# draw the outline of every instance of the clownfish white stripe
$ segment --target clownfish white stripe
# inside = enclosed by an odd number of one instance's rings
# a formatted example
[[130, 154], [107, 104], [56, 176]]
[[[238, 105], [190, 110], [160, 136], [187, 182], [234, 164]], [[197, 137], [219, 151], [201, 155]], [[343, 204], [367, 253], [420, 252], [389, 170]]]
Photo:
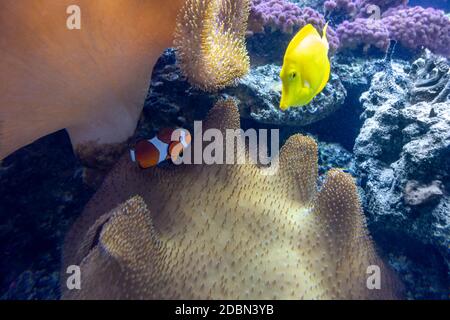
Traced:
[[150, 140], [147, 140], [151, 143], [156, 147], [159, 153], [159, 162], [157, 163], [160, 163], [166, 160], [168, 147], [169, 145], [165, 143], [158, 139], [156, 136]]
[[136, 157], [135, 150], [131, 149], [130, 152], [130, 157], [132, 162], [136, 162]]

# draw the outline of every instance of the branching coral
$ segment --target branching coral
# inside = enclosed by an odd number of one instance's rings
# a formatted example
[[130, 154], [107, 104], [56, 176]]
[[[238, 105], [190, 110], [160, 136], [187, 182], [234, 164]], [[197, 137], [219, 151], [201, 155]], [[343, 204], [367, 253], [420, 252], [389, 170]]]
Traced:
[[[62, 280], [63, 297], [67, 299], [82, 298], [104, 299], [117, 298], [138, 299], [249, 298], [268, 299], [395, 298], [397, 286], [391, 271], [377, 255], [366, 228], [355, 185], [351, 176], [336, 170], [330, 171], [321, 192], [316, 192], [317, 170], [317, 145], [311, 138], [295, 135], [288, 140], [279, 154], [279, 171], [274, 175], [261, 175], [265, 169], [249, 163], [242, 165], [184, 165], [171, 169], [154, 168], [145, 172], [137, 168], [125, 156], [112, 171], [67, 236], [64, 253], [63, 268], [71, 264], [80, 265], [83, 278], [80, 290], [67, 291], [64, 271]], [[212, 109], [204, 126], [208, 128], [219, 128], [225, 137], [228, 129], [239, 130], [239, 113], [233, 101], [221, 101]], [[377, 265], [381, 271], [381, 289], [369, 290], [367, 286], [368, 266]]]
[[175, 39], [175, 46], [177, 50], [177, 57], [185, 74], [192, 85], [207, 90], [217, 90], [234, 83], [236, 79], [245, 75], [249, 70], [250, 63], [245, 46], [245, 35], [249, 11], [249, 0], [187, 0], [180, 14], [177, 24]]
[[[184, 29], [178, 28], [178, 44], [182, 44], [179, 37], [184, 36], [185, 51], [193, 56], [181, 55], [186, 74], [201, 88], [219, 87], [229, 84], [236, 77], [246, 73], [248, 62], [243, 43], [247, 10], [247, 1], [217, 0], [213, 1], [159, 0], [146, 1], [136, 0], [78, 0], [77, 4], [81, 10], [81, 30], [67, 30], [65, 10], [73, 2], [66, 0], [57, 1], [45, 0], [26, 2], [7, 0], [2, 2], [0, 14], [0, 27], [2, 31], [0, 41], [0, 126], [0, 159], [41, 137], [64, 128], [68, 130], [74, 149], [91, 163], [93, 156], [97, 158], [94, 162], [105, 159], [105, 164], [111, 162], [111, 156], [124, 149], [126, 141], [134, 132], [147, 93], [153, 66], [165, 48], [172, 46], [177, 18], [185, 2], [190, 4], [180, 16], [179, 26], [184, 23]], [[203, 63], [188, 64], [189, 58]]]

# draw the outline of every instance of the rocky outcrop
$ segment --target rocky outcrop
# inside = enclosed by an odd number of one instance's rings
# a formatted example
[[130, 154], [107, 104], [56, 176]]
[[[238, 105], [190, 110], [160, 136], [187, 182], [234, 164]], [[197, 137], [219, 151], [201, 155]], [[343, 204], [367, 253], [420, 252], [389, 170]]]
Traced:
[[[443, 84], [445, 78], [439, 70], [445, 69], [443, 60], [427, 54], [411, 67], [404, 63], [392, 63], [387, 70], [376, 74], [373, 79], [370, 89], [362, 95], [361, 100], [364, 109], [363, 116], [364, 122], [354, 148], [357, 168], [360, 175], [365, 194], [364, 206], [368, 214], [369, 224], [379, 242], [391, 255], [393, 261], [404, 274], [407, 287], [413, 288], [414, 294], [410, 292], [411, 298], [447, 298], [450, 264], [450, 198], [448, 193], [450, 186], [450, 105], [448, 98], [435, 100], [444, 95], [448, 82]], [[439, 60], [441, 65], [435, 64]], [[404, 260], [409, 262], [398, 263]]]
[[343, 105], [347, 93], [337, 74], [332, 74], [330, 81], [323, 91], [308, 106], [302, 107], [293, 107], [285, 111], [280, 110], [279, 105], [281, 97], [281, 83], [279, 75], [281, 70], [280, 66], [270, 64], [252, 69], [247, 76], [240, 80], [237, 87], [228, 89], [227, 92], [235, 97], [240, 101], [239, 106], [242, 116], [263, 123], [279, 125], [287, 125], [304, 126], [321, 120], [333, 113]]
[[304, 126], [317, 122], [329, 116], [343, 105], [347, 94], [346, 90], [341, 82], [338, 74], [332, 74], [330, 81], [322, 93], [317, 96], [309, 106], [293, 108], [283, 112], [279, 107], [281, 95], [281, 81], [279, 77], [281, 66], [270, 64], [252, 68], [248, 75], [238, 81], [235, 87], [231, 87], [216, 93], [206, 94], [189, 86], [178, 67], [172, 50], [167, 50], [154, 69], [151, 91], [147, 99], [144, 111], [152, 123], [162, 125], [170, 123], [176, 123], [180, 125], [191, 123], [193, 119], [202, 117], [207, 111], [203, 108], [223, 96], [230, 96], [237, 98], [240, 112], [242, 117], [266, 124], [279, 125]]
[[404, 191], [404, 198], [406, 205], [413, 206], [417, 206], [425, 204], [441, 198], [444, 194], [444, 186], [442, 182], [438, 180], [434, 180], [428, 185], [422, 184], [415, 180], [411, 180], [407, 182]]
[[24, 300], [59, 299], [59, 284], [60, 252], [65, 233], [93, 194], [93, 190], [87, 187], [83, 182], [83, 167], [74, 155], [67, 132], [61, 131], [43, 138], [9, 156], [0, 163], [0, 285], [0, 299]]
[[432, 55], [427, 51], [424, 56], [414, 62], [410, 74], [412, 81], [409, 97], [410, 101], [414, 103], [421, 101], [444, 102], [450, 100], [450, 66], [446, 58]]

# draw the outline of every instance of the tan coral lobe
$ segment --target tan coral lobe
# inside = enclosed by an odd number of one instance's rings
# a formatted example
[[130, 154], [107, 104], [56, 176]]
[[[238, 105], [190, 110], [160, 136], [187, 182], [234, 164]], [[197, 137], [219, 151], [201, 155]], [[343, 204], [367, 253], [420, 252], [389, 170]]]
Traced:
[[[280, 169], [275, 175], [261, 175], [262, 169], [253, 164], [237, 165], [183, 165], [169, 169], [155, 168], [140, 171], [124, 156], [112, 171], [67, 236], [64, 249], [63, 272], [68, 265], [80, 265], [83, 281], [81, 290], [68, 291], [65, 287], [66, 273], [62, 272], [62, 290], [64, 299], [390, 299], [398, 297], [396, 278], [378, 255], [368, 234], [355, 185], [351, 176], [337, 170], [331, 170], [321, 191], [317, 193], [317, 144], [309, 137], [295, 135], [289, 139], [280, 152]], [[232, 101], [219, 102], [209, 114], [204, 127], [237, 130], [240, 126], [238, 109]], [[367, 289], [367, 268], [372, 265], [380, 266], [381, 273], [381, 290]]]
[[250, 8], [249, 0], [186, 0], [184, 7], [178, 18], [174, 43], [177, 50], [177, 57], [187, 78], [192, 85], [207, 91], [214, 91], [233, 84], [239, 78], [247, 74], [249, 70], [250, 63], [245, 44], [245, 36]]

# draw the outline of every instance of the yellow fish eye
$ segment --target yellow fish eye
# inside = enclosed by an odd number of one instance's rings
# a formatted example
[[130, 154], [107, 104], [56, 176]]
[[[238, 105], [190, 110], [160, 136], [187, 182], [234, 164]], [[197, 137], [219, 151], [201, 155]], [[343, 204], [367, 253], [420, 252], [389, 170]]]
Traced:
[[296, 78], [297, 74], [295, 71], [293, 72], [291, 72], [290, 75], [290, 79], [292, 80]]

